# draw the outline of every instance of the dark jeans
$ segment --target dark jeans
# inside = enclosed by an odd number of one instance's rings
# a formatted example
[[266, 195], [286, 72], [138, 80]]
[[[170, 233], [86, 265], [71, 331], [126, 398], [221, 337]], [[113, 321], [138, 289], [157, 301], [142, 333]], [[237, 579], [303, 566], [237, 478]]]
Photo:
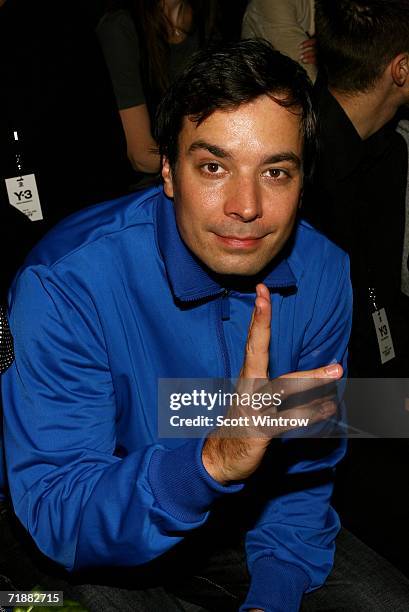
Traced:
[[[208, 538], [206, 533], [195, 535], [160, 559], [142, 568], [100, 569], [93, 572], [71, 575], [63, 572], [30, 547], [29, 541], [20, 540], [14, 524], [4, 513], [0, 517], [0, 575], [10, 578], [16, 589], [29, 589], [37, 583], [44, 588], [63, 590], [65, 597], [80, 600], [90, 612], [159, 612], [236, 612], [247, 594], [249, 577], [246, 566], [243, 546], [232, 542], [221, 533], [216, 539], [218, 551], [214, 551], [214, 540]], [[389, 563], [346, 530], [342, 530], [337, 539], [337, 548], [334, 567], [325, 585], [312, 593], [304, 596], [301, 612], [409, 612], [409, 580]], [[3, 582], [2, 590], [11, 588], [10, 583]]]

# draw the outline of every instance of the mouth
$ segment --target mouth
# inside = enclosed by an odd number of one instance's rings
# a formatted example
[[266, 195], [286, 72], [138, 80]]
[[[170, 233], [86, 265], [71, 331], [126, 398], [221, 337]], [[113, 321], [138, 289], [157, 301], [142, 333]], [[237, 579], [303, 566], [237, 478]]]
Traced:
[[259, 245], [263, 237], [247, 237], [225, 236], [215, 234], [217, 240], [225, 246], [234, 249], [250, 249], [255, 247]]

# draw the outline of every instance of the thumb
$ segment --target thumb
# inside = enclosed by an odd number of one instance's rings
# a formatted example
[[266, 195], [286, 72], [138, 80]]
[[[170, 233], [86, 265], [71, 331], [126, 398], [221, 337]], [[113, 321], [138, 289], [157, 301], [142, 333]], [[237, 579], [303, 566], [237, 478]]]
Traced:
[[269, 351], [271, 331], [271, 299], [269, 289], [263, 284], [258, 284], [256, 288], [256, 300], [248, 333], [244, 361], [243, 367], [241, 373], [241, 377], [246, 378], [267, 378], [269, 366]]

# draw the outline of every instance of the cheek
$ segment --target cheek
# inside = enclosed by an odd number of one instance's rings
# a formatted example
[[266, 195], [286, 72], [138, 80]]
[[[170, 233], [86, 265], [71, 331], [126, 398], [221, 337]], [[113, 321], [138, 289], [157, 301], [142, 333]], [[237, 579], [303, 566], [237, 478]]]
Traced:
[[264, 215], [266, 224], [282, 228], [284, 231], [287, 226], [292, 225], [295, 219], [298, 209], [299, 200], [298, 195], [281, 194], [277, 194], [273, 202], [272, 199], [264, 209], [265, 211], [269, 211]]
[[185, 190], [184, 192], [179, 194], [179, 198], [175, 199], [175, 213], [178, 227], [183, 238], [187, 242], [191, 245], [192, 240], [197, 240], [200, 233], [203, 228], [206, 227], [208, 219], [212, 217], [199, 203], [197, 199]]
[[185, 180], [182, 188], [178, 189], [175, 203], [176, 215], [184, 224], [189, 223], [195, 226], [206, 225], [218, 218], [222, 215], [224, 198], [223, 191], [220, 186], [212, 185], [210, 186], [201, 184], [199, 181], [190, 182]]
[[297, 216], [298, 210], [298, 199], [294, 202], [292, 202], [290, 207], [289, 208], [286, 212], [283, 223], [286, 226], [291, 230], [293, 226]]
[[227, 196], [231, 186], [231, 182], [225, 177], [212, 177], [204, 176], [196, 166], [192, 165], [184, 168], [183, 176], [181, 174], [181, 182], [184, 192], [189, 191], [189, 195], [194, 197], [203, 207], [210, 207], [219, 204]]
[[222, 206], [225, 196], [225, 191], [220, 181], [208, 179], [203, 179], [202, 181], [196, 180], [191, 182], [188, 188], [188, 193], [185, 192], [188, 196], [191, 202], [193, 202], [198, 214], [214, 214], [215, 210]]

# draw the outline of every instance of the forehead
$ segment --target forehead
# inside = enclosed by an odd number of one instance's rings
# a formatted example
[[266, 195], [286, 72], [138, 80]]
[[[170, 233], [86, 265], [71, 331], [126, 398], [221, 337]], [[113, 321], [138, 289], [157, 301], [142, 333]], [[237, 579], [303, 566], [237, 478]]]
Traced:
[[188, 149], [195, 140], [202, 139], [219, 144], [226, 148], [243, 152], [250, 149], [256, 149], [260, 151], [282, 148], [294, 150], [297, 154], [301, 155], [303, 138], [301, 120], [301, 110], [296, 107], [288, 109], [276, 102], [267, 95], [263, 95], [250, 102], [244, 103], [235, 108], [223, 110], [217, 110], [199, 124], [189, 117], [185, 117], [179, 137], [181, 152]]

